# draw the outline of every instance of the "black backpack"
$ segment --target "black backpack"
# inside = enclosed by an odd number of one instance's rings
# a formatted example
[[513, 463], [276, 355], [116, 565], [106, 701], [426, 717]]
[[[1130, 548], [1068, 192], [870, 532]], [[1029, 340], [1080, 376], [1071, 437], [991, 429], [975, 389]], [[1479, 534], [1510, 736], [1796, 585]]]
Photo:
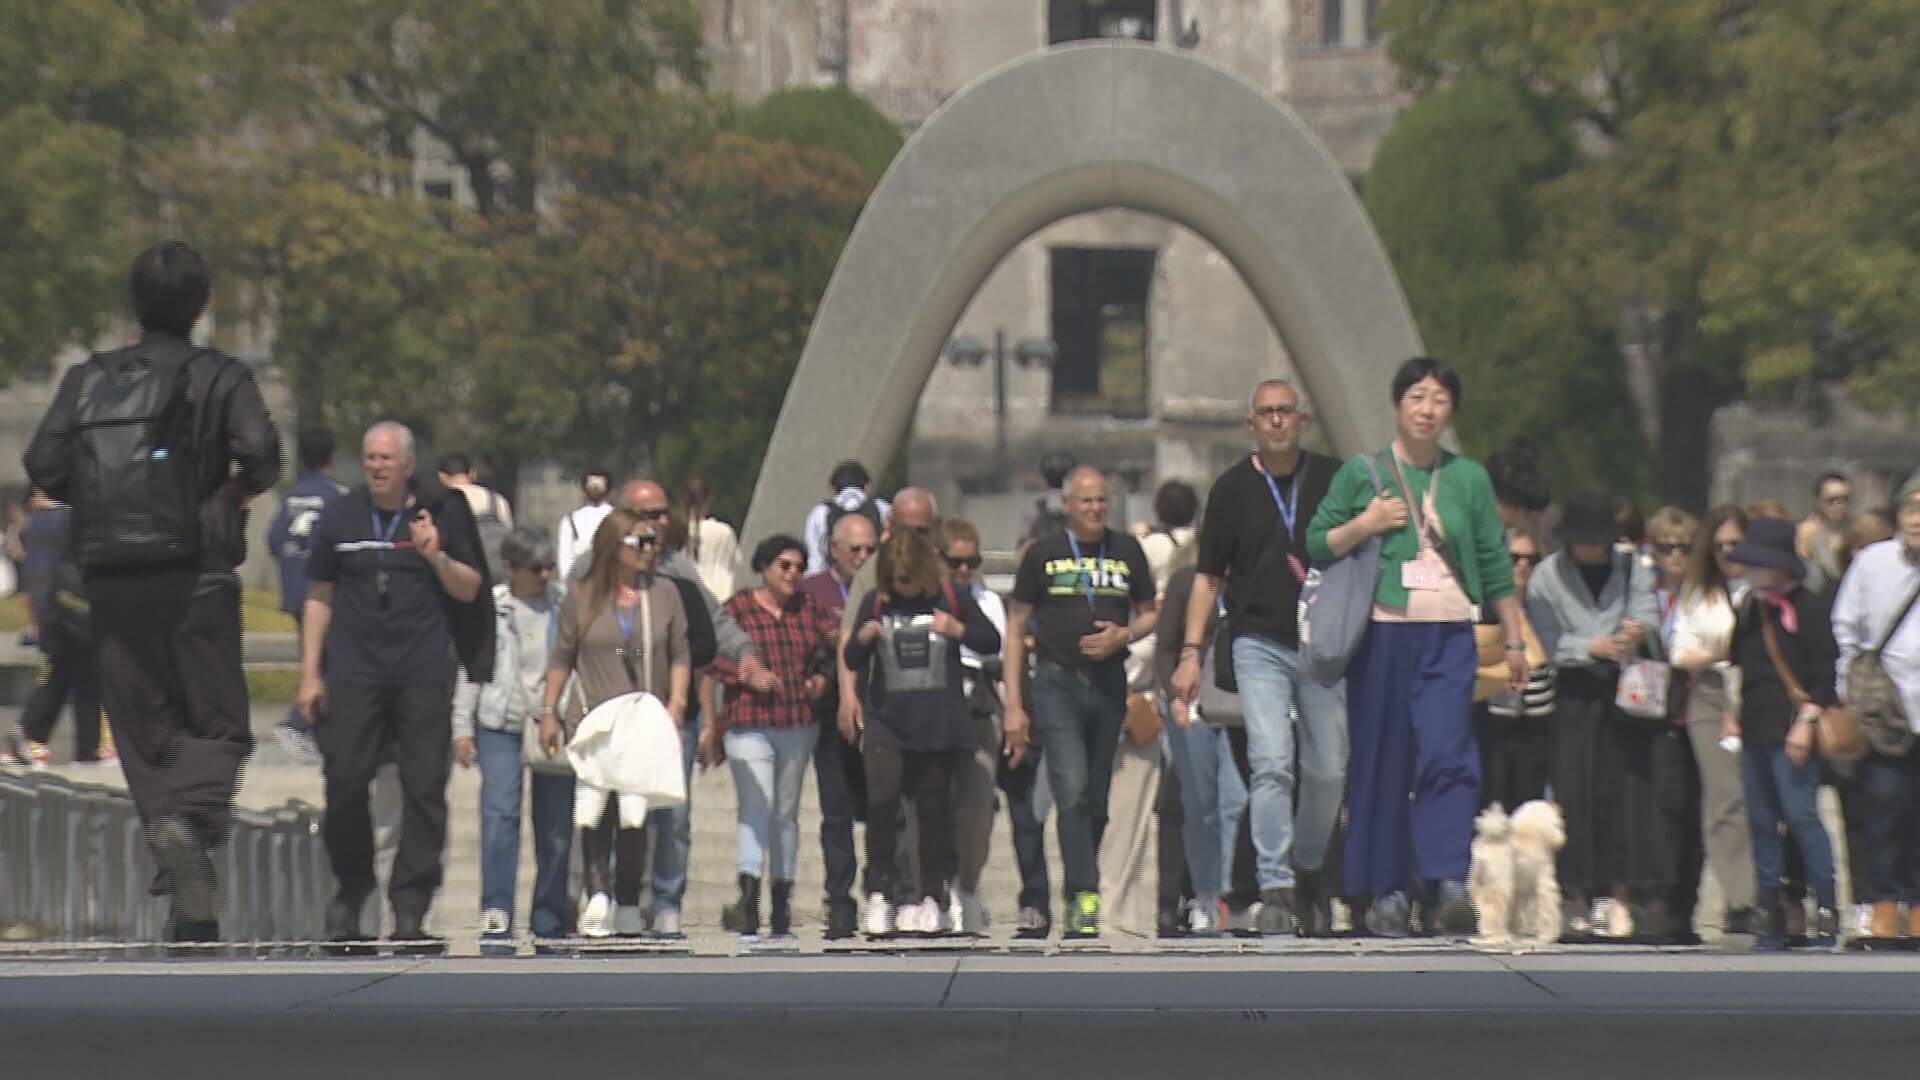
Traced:
[[1064, 531], [1068, 528], [1070, 523], [1067, 514], [1062, 510], [1051, 506], [1048, 499], [1044, 497], [1035, 501], [1035, 512], [1026, 539], [1036, 541]]
[[192, 405], [187, 394], [188, 368], [200, 351], [176, 361], [133, 356], [118, 365], [96, 356], [88, 362], [71, 420], [74, 551], [79, 564], [89, 567], [154, 564], [189, 559], [200, 549], [204, 476]]
[[834, 528], [840, 520], [851, 514], [856, 514], [866, 517], [872, 523], [875, 537], [881, 536], [882, 522], [880, 510], [877, 502], [872, 495], [864, 495], [862, 501], [856, 508], [848, 509], [841, 506], [836, 499], [826, 500], [823, 504], [828, 510], [826, 522], [826, 536], [831, 544]]

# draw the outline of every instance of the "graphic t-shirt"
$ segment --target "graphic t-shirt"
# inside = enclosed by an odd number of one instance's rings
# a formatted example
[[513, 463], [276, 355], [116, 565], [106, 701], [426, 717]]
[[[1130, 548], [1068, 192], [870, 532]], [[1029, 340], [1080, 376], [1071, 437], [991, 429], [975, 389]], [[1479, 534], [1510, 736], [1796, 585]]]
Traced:
[[[1155, 586], [1144, 550], [1132, 536], [1109, 529], [1101, 539], [1092, 543], [1079, 542], [1064, 531], [1044, 537], [1029, 547], [1019, 566], [1012, 595], [1013, 601], [1033, 605], [1036, 649], [1040, 659], [1074, 670], [1090, 670], [1097, 665], [1081, 653], [1079, 640], [1096, 629], [1096, 620], [1127, 626], [1135, 606], [1155, 598]], [[1126, 656], [1124, 648], [1104, 663], [1121, 664]], [[1019, 633], [1024, 628], [1010, 627], [1009, 633]]]

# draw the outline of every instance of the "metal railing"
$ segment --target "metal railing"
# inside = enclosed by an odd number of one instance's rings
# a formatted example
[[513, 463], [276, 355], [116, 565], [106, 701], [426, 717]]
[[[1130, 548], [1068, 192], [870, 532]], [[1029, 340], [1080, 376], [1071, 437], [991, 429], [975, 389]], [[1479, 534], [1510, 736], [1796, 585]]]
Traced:
[[[167, 930], [167, 900], [149, 894], [154, 868], [137, 812], [125, 793], [94, 785], [75, 784], [51, 774], [0, 775], [0, 932], [13, 941], [149, 943], [164, 940]], [[301, 941], [318, 938], [333, 883], [319, 832], [319, 810], [298, 801], [273, 811], [237, 811], [229, 842], [212, 853], [222, 897], [222, 936], [229, 942]]]

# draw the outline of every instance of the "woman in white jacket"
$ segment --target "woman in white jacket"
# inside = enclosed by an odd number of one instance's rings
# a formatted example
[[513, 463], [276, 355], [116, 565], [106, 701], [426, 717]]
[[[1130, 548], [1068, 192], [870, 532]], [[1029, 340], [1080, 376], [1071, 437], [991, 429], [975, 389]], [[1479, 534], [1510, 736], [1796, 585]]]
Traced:
[[[552, 542], [539, 533], [523, 527], [510, 534], [500, 546], [510, 579], [494, 587], [496, 635], [495, 678], [490, 684], [474, 685], [461, 670], [453, 701], [453, 753], [464, 768], [478, 764], [481, 771], [481, 949], [485, 955], [512, 955], [524, 777], [523, 726], [536, 720], [554, 638], [561, 592], [553, 580], [556, 559]], [[567, 889], [574, 783], [570, 772], [534, 770], [530, 789], [536, 865], [530, 926], [535, 939], [567, 936], [570, 921]]]

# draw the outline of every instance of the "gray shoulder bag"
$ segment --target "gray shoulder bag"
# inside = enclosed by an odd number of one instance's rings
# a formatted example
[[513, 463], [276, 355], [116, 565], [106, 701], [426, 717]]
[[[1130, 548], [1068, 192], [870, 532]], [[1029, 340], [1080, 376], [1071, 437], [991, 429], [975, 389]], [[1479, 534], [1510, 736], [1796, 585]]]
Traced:
[[[1324, 566], [1312, 568], [1302, 589], [1299, 621], [1301, 663], [1309, 677], [1328, 688], [1341, 680], [1368, 627], [1381, 573], [1381, 537], [1376, 535], [1361, 542], [1344, 556]], [[1384, 485], [1371, 453], [1360, 458], [1377, 495]]]

